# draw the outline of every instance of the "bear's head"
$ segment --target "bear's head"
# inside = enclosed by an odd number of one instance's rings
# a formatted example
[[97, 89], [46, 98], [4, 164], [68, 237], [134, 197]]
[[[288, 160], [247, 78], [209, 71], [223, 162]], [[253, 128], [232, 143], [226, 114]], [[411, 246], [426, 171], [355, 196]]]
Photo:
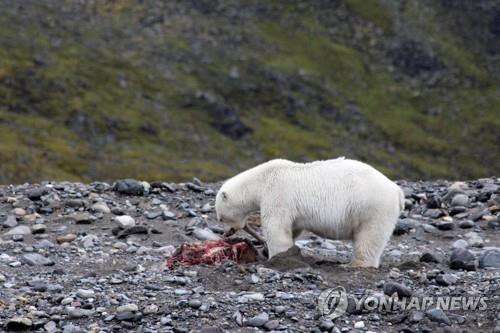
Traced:
[[217, 194], [215, 204], [216, 213], [218, 221], [224, 225], [225, 236], [229, 236], [233, 234], [237, 231], [243, 229], [245, 226], [245, 219], [247, 214], [240, 204], [238, 200], [232, 195], [223, 189], [221, 189]]

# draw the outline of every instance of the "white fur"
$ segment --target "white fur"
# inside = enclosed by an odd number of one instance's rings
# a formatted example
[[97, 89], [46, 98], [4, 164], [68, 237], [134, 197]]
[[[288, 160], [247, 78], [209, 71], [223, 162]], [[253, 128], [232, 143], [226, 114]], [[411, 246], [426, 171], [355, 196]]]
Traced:
[[404, 195], [400, 188], [381, 173], [365, 163], [353, 160], [339, 158], [337, 159], [307, 163], [297, 163], [280, 159], [270, 161], [243, 172], [226, 181], [218, 192], [216, 199], [217, 218], [229, 228], [240, 229], [244, 227], [246, 215], [257, 210], [261, 210], [261, 222], [270, 257], [285, 251], [294, 245], [293, 239], [306, 229], [322, 237], [341, 240], [353, 240], [354, 254], [353, 266], [378, 267], [382, 252], [393, 231], [399, 215], [404, 206]]

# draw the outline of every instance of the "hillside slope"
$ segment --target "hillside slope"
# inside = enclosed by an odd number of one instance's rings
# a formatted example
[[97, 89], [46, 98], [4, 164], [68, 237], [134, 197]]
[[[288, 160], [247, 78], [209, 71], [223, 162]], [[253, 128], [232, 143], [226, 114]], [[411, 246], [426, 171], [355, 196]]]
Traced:
[[218, 179], [276, 156], [302, 161], [345, 155], [372, 163], [393, 177], [472, 178], [497, 174], [500, 166], [500, 90], [500, 6], [497, 1], [485, 0], [471, 2], [453, 0], [400, 2], [386, 0], [290, 1], [157, 1], [29, 1], [14, 3], [0, 0], [0, 183], [34, 181], [43, 179], [102, 180], [131, 176], [148, 180], [160, 179], [181, 180], [196, 174], [208, 180]]

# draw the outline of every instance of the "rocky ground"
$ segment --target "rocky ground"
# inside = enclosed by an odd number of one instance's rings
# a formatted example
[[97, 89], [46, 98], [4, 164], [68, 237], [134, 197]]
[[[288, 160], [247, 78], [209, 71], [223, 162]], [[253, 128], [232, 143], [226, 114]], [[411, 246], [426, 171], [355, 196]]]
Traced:
[[[355, 269], [344, 266], [351, 256], [351, 244], [347, 242], [325, 240], [311, 235], [303, 235], [293, 250], [270, 264], [264, 261], [243, 265], [226, 262], [217, 266], [198, 266], [165, 268], [165, 260], [180, 243], [221, 237], [221, 226], [216, 223], [213, 206], [218, 184], [206, 184], [196, 180], [184, 184], [146, 183], [133, 180], [118, 181], [114, 184], [49, 183], [0, 186], [0, 330], [30, 330], [42, 332], [189, 332], [253, 331], [406, 332], [468, 331], [500, 333], [500, 179], [491, 178], [467, 182], [399, 182], [406, 194], [406, 209], [385, 252], [380, 269]], [[442, 311], [434, 309], [395, 311], [357, 311], [352, 301], [366, 295], [394, 294], [401, 296], [464, 296], [487, 297], [487, 309]], [[317, 307], [317, 300], [322, 289], [343, 286], [348, 293], [349, 305], [345, 314], [333, 321], [322, 317]]]

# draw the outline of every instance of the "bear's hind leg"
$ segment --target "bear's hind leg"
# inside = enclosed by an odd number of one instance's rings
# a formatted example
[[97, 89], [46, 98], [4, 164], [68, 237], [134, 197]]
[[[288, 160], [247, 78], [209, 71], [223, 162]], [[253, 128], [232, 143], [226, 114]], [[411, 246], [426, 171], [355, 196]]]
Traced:
[[377, 224], [374, 220], [370, 223], [361, 226], [354, 235], [353, 246], [354, 258], [350, 265], [353, 267], [373, 267], [378, 268], [380, 262], [380, 258], [385, 247], [392, 233], [392, 229], [386, 227], [384, 223]]
[[287, 218], [279, 217], [268, 217], [263, 220], [262, 226], [268, 249], [269, 259], [279, 253], [285, 252], [289, 249], [294, 246], [293, 238], [291, 222]]

